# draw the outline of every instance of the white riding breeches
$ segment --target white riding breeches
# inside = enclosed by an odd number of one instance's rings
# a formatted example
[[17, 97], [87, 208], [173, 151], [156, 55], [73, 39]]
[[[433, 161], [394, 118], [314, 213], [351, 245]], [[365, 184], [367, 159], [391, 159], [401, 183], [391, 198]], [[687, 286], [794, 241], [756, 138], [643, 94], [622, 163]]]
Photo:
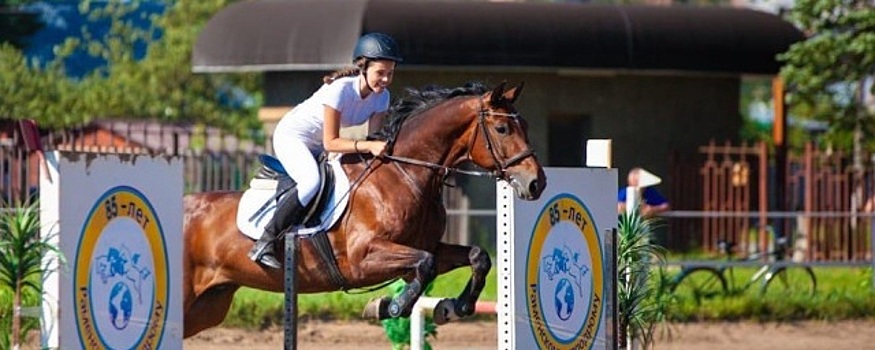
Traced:
[[302, 141], [287, 135], [272, 138], [276, 156], [282, 164], [286, 171], [296, 183], [297, 193], [300, 203], [305, 206], [315, 197], [320, 181], [320, 176], [316, 159], [316, 154]]

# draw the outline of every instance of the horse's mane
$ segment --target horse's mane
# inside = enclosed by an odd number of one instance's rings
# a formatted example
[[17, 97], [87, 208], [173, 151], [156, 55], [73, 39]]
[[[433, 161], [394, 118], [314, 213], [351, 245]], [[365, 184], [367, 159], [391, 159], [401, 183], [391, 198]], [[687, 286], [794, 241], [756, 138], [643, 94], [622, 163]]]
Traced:
[[411, 117], [419, 114], [431, 108], [439, 103], [455, 97], [462, 96], [481, 95], [487, 92], [488, 88], [484, 84], [477, 82], [470, 82], [463, 86], [452, 88], [446, 88], [435, 85], [431, 85], [418, 89], [409, 88], [405, 89], [406, 95], [396, 100], [390, 108], [381, 130], [370, 137], [377, 139], [387, 141], [390, 145], [394, 144], [395, 139], [403, 123]]

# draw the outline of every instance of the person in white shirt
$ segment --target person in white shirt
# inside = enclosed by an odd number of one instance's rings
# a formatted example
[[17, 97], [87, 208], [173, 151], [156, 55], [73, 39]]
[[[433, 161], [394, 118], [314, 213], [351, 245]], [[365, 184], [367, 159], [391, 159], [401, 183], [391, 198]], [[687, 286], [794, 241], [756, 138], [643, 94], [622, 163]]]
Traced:
[[279, 204], [272, 220], [266, 226], [264, 233], [249, 253], [250, 259], [272, 268], [283, 267], [275, 256], [273, 243], [282, 231], [300, 220], [305, 205], [311, 201], [315, 195], [320, 181], [316, 158], [324, 152], [341, 153], [369, 153], [375, 156], [381, 155], [386, 145], [384, 141], [368, 140], [364, 142], [340, 137], [340, 128], [357, 125], [370, 121], [369, 128], [372, 133], [380, 127], [389, 107], [390, 94], [387, 88], [392, 82], [396, 66], [402, 60], [396, 41], [384, 33], [368, 33], [359, 38], [353, 54], [353, 67], [336, 71], [323, 78], [324, 84], [306, 100], [285, 114], [278, 124], [273, 137], [273, 143], [276, 155], [290, 176], [297, 184], [296, 189], [285, 195]]

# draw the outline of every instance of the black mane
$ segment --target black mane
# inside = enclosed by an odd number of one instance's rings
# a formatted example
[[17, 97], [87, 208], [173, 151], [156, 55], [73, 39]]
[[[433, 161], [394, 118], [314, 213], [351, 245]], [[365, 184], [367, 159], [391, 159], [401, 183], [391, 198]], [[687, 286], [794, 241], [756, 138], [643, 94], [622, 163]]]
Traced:
[[463, 86], [454, 88], [446, 88], [434, 85], [427, 86], [418, 90], [411, 88], [406, 89], [406, 95], [396, 101], [389, 109], [388, 114], [381, 130], [372, 136], [374, 138], [388, 141], [391, 147], [403, 123], [412, 116], [417, 115], [441, 102], [455, 97], [462, 96], [481, 95], [490, 90], [483, 84], [478, 82], [471, 82]]

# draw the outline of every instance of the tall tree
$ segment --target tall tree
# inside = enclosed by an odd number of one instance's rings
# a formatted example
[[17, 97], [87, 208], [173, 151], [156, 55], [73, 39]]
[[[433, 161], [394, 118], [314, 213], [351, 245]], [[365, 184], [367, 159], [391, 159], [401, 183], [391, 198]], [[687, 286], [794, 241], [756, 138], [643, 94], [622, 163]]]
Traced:
[[806, 40], [792, 45], [790, 49], [779, 57], [785, 64], [780, 73], [789, 87], [788, 101], [797, 115], [828, 121], [830, 126], [829, 136], [833, 144], [840, 147], [853, 147], [857, 166], [861, 166], [864, 136], [875, 130], [875, 122], [872, 111], [865, 107], [864, 98], [867, 87], [865, 80], [875, 74], [875, 8], [871, 0], [798, 0], [790, 13], [790, 19], [808, 35]]
[[[85, 31], [81, 38], [71, 38], [55, 49], [58, 55], [53, 63], [35, 64], [23, 58], [14, 48], [0, 46], [0, 97], [0, 117], [36, 119], [43, 126], [59, 128], [100, 118], [135, 118], [168, 121], [199, 122], [240, 132], [257, 128], [256, 109], [260, 103], [258, 91], [260, 76], [255, 74], [215, 75], [194, 74], [191, 69], [191, 53], [199, 31], [209, 18], [231, 1], [225, 0], [197, 1], [192, 0], [164, 1], [113, 0], [99, 1], [82, 0], [78, 3], [80, 11], [92, 22], [106, 23], [109, 29], [101, 33]], [[65, 58], [76, 52], [84, 52], [102, 60], [105, 65], [80, 78], [70, 79], [64, 75]], [[167, 7], [159, 13], [142, 10], [143, 5]]]
[[[137, 27], [130, 15], [140, 4], [136, 1], [120, 1], [116, 0], [101, 6], [102, 11], [86, 9], [96, 19], [100, 16], [111, 18], [112, 27], [105, 37], [88, 45], [109, 62], [104, 71], [90, 78], [98, 81], [89, 92], [93, 101], [100, 101], [106, 116], [155, 118], [166, 121], [197, 121], [234, 130], [247, 130], [258, 125], [255, 116], [259, 76], [254, 74], [226, 75], [209, 75], [193, 74], [191, 67], [191, 53], [198, 34], [207, 20], [229, 2], [225, 0], [205, 1], [169, 1], [164, 14], [151, 17], [152, 28]], [[149, 45], [145, 55], [141, 59], [133, 51], [137, 45]], [[255, 100], [246, 101], [247, 97]]]
[[853, 149], [853, 167], [856, 185], [851, 200], [852, 210], [858, 210], [864, 201], [863, 194], [863, 161], [864, 142], [868, 139], [870, 148], [874, 145], [866, 135], [872, 135], [875, 127], [872, 110], [867, 108], [864, 97], [868, 94], [866, 81], [875, 74], [875, 8], [871, 0], [798, 0], [789, 17], [809, 36], [805, 41], [792, 45], [788, 51], [778, 57], [786, 63], [780, 74], [787, 82], [790, 89], [788, 100], [795, 114], [804, 113], [813, 118], [828, 121], [830, 142], [837, 147]]

